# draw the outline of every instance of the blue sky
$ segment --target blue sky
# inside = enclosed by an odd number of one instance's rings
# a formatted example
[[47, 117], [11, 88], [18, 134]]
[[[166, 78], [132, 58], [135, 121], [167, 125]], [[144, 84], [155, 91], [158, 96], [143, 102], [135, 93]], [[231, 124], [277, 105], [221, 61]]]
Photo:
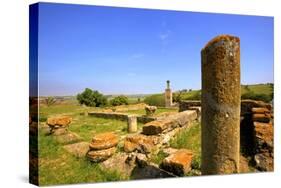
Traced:
[[39, 95], [75, 95], [88, 87], [106, 94], [142, 94], [163, 92], [166, 80], [170, 80], [172, 90], [187, 89], [201, 89], [201, 66], [200, 51], [209, 40], [220, 34], [228, 34], [240, 37], [241, 45], [241, 84], [249, 84], [273, 82], [273, 66], [274, 62], [273, 45], [273, 18], [269, 17], [198, 13], [192, 12], [106, 7], [75, 5], [41, 3], [39, 7]]

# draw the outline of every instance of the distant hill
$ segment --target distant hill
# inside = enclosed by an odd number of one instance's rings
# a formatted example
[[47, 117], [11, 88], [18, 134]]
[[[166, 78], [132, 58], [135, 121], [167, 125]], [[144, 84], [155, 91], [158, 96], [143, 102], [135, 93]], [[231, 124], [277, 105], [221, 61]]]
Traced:
[[[267, 83], [265, 84], [259, 84], [245, 85], [241, 85], [241, 93], [242, 99], [249, 99], [262, 100], [266, 102], [270, 102], [272, 100], [273, 96], [273, 91], [274, 85], [271, 83]], [[199, 100], [201, 96], [201, 90], [189, 90], [191, 91], [181, 93], [181, 99], [184, 100]], [[175, 96], [181, 92], [174, 92], [174, 94]]]
[[[271, 83], [268, 83], [264, 84], [259, 84], [245, 85], [241, 85], [241, 97], [242, 99], [246, 99], [261, 100], [265, 102], [271, 102], [273, 98], [273, 89], [274, 85]], [[185, 90], [187, 89], [179, 91], [174, 91], [173, 94], [173, 102], [177, 102], [181, 100], [201, 100], [201, 90]], [[146, 103], [150, 105], [160, 106], [164, 106], [165, 105], [165, 101], [164, 97], [163, 93], [160, 93], [142, 96], [141, 101], [143, 100]]]

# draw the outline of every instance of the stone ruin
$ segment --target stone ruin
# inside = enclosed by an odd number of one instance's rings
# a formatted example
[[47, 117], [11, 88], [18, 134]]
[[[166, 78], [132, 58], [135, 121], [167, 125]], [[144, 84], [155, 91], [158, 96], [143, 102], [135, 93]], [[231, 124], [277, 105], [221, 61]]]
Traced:
[[71, 117], [65, 116], [62, 116], [58, 117], [51, 117], [47, 119], [47, 124], [50, 128], [50, 134], [57, 135], [61, 135], [66, 133], [69, 125], [71, 123], [72, 119]]
[[72, 118], [68, 116], [58, 116], [56, 117], [49, 117], [47, 120], [47, 124], [49, 128], [49, 131], [46, 131], [46, 134], [49, 135], [53, 135], [57, 141], [58, 142], [62, 144], [67, 144], [79, 141], [80, 139], [81, 141], [81, 137], [74, 133], [69, 131], [68, 128], [71, 122], [72, 122]]
[[[273, 164], [274, 160], [273, 151], [273, 131], [274, 127], [273, 120], [273, 108], [271, 104], [266, 103], [262, 101], [248, 100], [241, 100], [240, 111], [240, 146], [242, 150], [242, 155], [245, 155], [247, 158], [251, 157], [249, 162], [253, 164], [257, 170], [262, 171], [273, 171]], [[180, 101], [180, 111], [190, 110], [196, 108], [201, 108], [201, 101]]]
[[[141, 172], [145, 173], [147, 168], [155, 173], [152, 177], [156, 177], [156, 170], [158, 173], [159, 177], [167, 177], [182, 176], [188, 172], [189, 172], [192, 159], [192, 152], [188, 150], [183, 149], [179, 150], [174, 149], [175, 152], [167, 154], [170, 155], [161, 162], [160, 166], [159, 166], [150, 162], [148, 162], [150, 157], [158, 153], [160, 149], [165, 149], [169, 148], [169, 142], [172, 137], [181, 130], [190, 126], [192, 122], [196, 120], [197, 116], [197, 112], [194, 110], [188, 110], [177, 114], [153, 121], [149, 122], [144, 125], [141, 133], [129, 135], [125, 138], [124, 143], [124, 151], [127, 153], [131, 153], [136, 159], [137, 164], [141, 163], [138, 170]], [[142, 155], [141, 159], [138, 158]], [[147, 176], [144, 177], [148, 178]]]
[[118, 137], [114, 133], [108, 132], [110, 133], [102, 133], [95, 135], [92, 139], [92, 141], [89, 146], [89, 150], [87, 154], [87, 157], [90, 161], [95, 162], [100, 162], [104, 161], [113, 155], [116, 151], [116, 147], [118, 143]]
[[261, 101], [247, 100], [243, 100], [241, 103], [241, 145], [248, 150], [243, 151], [246, 155], [251, 156], [251, 159], [255, 166], [259, 171], [273, 171], [274, 162], [273, 137], [274, 122], [273, 121], [273, 110], [272, 105], [265, 103]]
[[157, 107], [155, 106], [151, 106], [147, 105], [145, 106], [146, 116], [150, 116], [154, 115], [155, 111], [156, 113]]
[[220, 174], [237, 173], [239, 172], [240, 138], [240, 102], [241, 98], [240, 85], [240, 39], [237, 37], [226, 35], [220, 35], [211, 40], [201, 51], [202, 90], [201, 100], [202, 114], [201, 124], [202, 144], [202, 162], [201, 166], [202, 174]]
[[[169, 148], [169, 140], [182, 129], [187, 128], [197, 119], [197, 114], [196, 110], [189, 110], [165, 117], [146, 123], [143, 127], [142, 132], [130, 134], [123, 138], [119, 139], [117, 137], [114, 133], [103, 133], [95, 135], [89, 145], [89, 149], [86, 156], [90, 161], [101, 164], [106, 169], [115, 169], [133, 177], [135, 179], [151, 178], [170, 177], [182, 176], [190, 171], [190, 169], [192, 158], [192, 152], [184, 149], [179, 150], [171, 148]], [[174, 152], [167, 152], [167, 158], [159, 165], [150, 162], [150, 158], [161, 150], [171, 150]], [[126, 118], [133, 118], [132, 122], [136, 121], [135, 117], [130, 115]], [[116, 152], [117, 145], [122, 149], [118, 152]]]

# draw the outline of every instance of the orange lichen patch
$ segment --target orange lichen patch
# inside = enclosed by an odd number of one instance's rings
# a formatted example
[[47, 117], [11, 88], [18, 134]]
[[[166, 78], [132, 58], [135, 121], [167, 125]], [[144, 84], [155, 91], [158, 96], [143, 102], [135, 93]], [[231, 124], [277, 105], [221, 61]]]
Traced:
[[60, 116], [58, 117], [51, 117], [47, 119], [47, 123], [50, 127], [54, 127], [56, 126], [61, 127], [66, 126], [70, 124], [72, 120], [72, 118], [68, 116]]
[[107, 149], [115, 146], [118, 144], [118, 140], [117, 136], [114, 133], [110, 132], [106, 132], [108, 133], [103, 133], [95, 135], [92, 139], [92, 141], [89, 146], [90, 148], [90, 149], [94, 150]]
[[93, 162], [100, 162], [105, 160], [112, 156], [116, 151], [116, 147], [112, 147], [112, 148], [101, 150], [93, 151], [89, 151], [87, 154], [88, 159]]
[[163, 132], [166, 129], [172, 124], [172, 122], [169, 118], [168, 120], [158, 120], [147, 123], [143, 126], [143, 134], [148, 135], [156, 135]]
[[193, 156], [192, 151], [184, 149], [180, 149], [163, 160], [163, 161], [160, 166], [164, 169], [177, 175], [182, 176], [188, 172], [191, 169], [192, 157]]
[[220, 41], [233, 41], [238, 43], [239, 41], [240, 43], [240, 39], [237, 37], [229, 35], [224, 34], [222, 35], [217, 36], [211, 40], [206, 44], [202, 50], [202, 51], [206, 49], [208, 47]]
[[256, 137], [261, 139], [265, 141], [266, 142], [272, 142], [273, 140], [273, 127], [271, 123], [264, 123], [258, 122], [254, 122], [254, 128]]
[[252, 117], [253, 121], [261, 122], [268, 123], [269, 123], [271, 119], [271, 115], [266, 113], [262, 114], [253, 114]]
[[269, 113], [271, 112], [266, 108], [252, 108], [252, 113], [260, 114]]
[[157, 137], [153, 136], [149, 136], [138, 134], [136, 135], [131, 135], [126, 137], [124, 143], [124, 151], [127, 152], [139, 151], [143, 153], [148, 153], [152, 152], [152, 151], [156, 145], [159, 141]]

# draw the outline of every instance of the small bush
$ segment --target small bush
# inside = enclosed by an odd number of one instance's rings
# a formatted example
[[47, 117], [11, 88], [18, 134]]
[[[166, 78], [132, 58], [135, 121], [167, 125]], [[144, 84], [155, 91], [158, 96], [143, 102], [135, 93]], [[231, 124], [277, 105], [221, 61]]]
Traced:
[[105, 106], [107, 104], [107, 100], [105, 96], [104, 96], [100, 93], [99, 92], [94, 90], [94, 91], [88, 88], [86, 88], [80, 95], [80, 92], [77, 96], [77, 99], [81, 105], [84, 104], [87, 106], [96, 107]]
[[40, 114], [39, 117], [39, 122], [46, 122], [47, 121], [47, 117], [44, 115]]
[[124, 105], [128, 105], [129, 103], [128, 98], [125, 96], [121, 96], [123, 95], [119, 96], [118, 96], [114, 98], [110, 101], [110, 104], [113, 106]]
[[165, 101], [164, 94], [155, 94], [150, 96], [149, 96], [144, 99], [144, 102], [149, 105], [153, 106], [157, 106], [164, 107], [165, 105]]

